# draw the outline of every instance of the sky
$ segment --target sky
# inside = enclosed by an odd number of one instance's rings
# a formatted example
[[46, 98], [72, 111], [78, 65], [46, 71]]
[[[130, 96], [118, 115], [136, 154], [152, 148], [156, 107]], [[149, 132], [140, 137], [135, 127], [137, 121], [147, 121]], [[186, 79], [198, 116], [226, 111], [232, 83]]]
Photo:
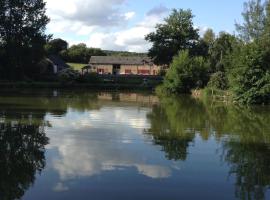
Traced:
[[152, 46], [143, 37], [154, 30], [157, 23], [162, 23], [163, 19], [168, 16], [173, 8], [180, 9], [191, 9], [194, 15], [194, 27], [199, 28], [201, 36], [208, 28], [212, 28], [217, 34], [221, 31], [225, 31], [233, 34], [235, 30], [235, 22], [242, 22], [241, 14], [245, 0], [154, 0], [45, 0], [47, 9], [47, 14], [51, 20], [47, 27], [47, 33], [52, 34], [54, 38], [61, 38], [67, 41], [71, 45], [81, 43], [85, 43], [89, 47], [100, 48], [106, 50], [118, 50], [136, 52], [145, 52]]

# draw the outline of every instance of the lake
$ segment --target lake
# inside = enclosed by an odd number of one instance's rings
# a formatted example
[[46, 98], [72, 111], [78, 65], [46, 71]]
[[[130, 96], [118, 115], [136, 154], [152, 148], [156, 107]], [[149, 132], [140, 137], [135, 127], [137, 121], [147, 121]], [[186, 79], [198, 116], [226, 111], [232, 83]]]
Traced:
[[77, 199], [84, 200], [88, 199], [95, 200], [118, 200], [122, 199], [139, 200], [218, 199], [270, 199], [270, 108], [265, 106], [257, 107], [244, 107], [227, 105], [206, 100], [196, 100], [187, 96], [159, 98], [153, 94], [141, 93], [114, 93], [79, 90], [70, 91], [66, 90], [12, 90], [1, 91], [0, 100], [0, 199], [7, 200], [21, 199], [26, 200], [72, 200]]

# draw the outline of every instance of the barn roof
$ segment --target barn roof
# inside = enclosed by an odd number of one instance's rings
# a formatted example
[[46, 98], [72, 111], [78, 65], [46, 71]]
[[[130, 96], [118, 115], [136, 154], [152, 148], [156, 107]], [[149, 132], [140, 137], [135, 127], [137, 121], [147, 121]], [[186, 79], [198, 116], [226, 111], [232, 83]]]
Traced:
[[89, 65], [90, 63], [91, 65], [98, 64], [110, 64], [130, 65], [144, 65], [145, 63], [149, 64], [153, 64], [153, 61], [148, 57], [129, 57], [111, 56], [92, 56], [90, 59]]
[[59, 56], [55, 55], [49, 55], [48, 58], [53, 64], [59, 66], [57, 67], [68, 68], [71, 67], [65, 63]]

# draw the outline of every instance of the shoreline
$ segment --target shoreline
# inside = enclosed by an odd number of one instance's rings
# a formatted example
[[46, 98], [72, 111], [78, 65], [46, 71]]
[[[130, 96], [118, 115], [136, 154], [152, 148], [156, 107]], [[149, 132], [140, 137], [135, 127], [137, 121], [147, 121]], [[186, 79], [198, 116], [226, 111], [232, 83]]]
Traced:
[[108, 83], [82, 83], [70, 82], [66, 83], [56, 82], [0, 82], [0, 88], [3, 89], [81, 89], [79, 88], [85, 89], [98, 90], [96, 89], [107, 90], [118, 90], [147, 91], [154, 91], [156, 87], [156, 85], [131, 84]]

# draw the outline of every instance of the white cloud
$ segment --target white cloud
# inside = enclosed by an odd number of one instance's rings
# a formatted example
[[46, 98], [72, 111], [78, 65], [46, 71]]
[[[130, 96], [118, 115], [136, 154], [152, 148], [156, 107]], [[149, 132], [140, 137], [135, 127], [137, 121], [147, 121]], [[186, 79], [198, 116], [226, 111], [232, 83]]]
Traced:
[[[67, 182], [81, 178], [85, 178], [101, 174], [107, 171], [122, 170], [126, 168], [132, 168], [136, 170], [138, 174], [154, 179], [161, 179], [170, 177], [173, 169], [173, 163], [153, 162], [159, 160], [160, 154], [151, 152], [152, 151], [156, 152], [156, 148], [146, 150], [143, 146], [138, 147], [136, 141], [144, 140], [143, 130], [150, 127], [146, 117], [149, 110], [148, 108], [137, 110], [138, 109], [126, 110], [120, 109], [116, 107], [104, 108], [98, 111], [91, 111], [78, 114], [71, 110], [62, 118], [55, 117], [48, 115], [45, 119], [51, 122], [53, 128], [47, 128], [46, 132], [50, 138], [50, 143], [46, 149], [54, 149], [58, 155], [56, 159], [51, 161], [52, 167], [59, 175], [59, 180], [57, 185], [53, 186], [55, 191], [65, 191], [69, 188], [65, 186]], [[64, 138], [61, 133], [65, 134]]]
[[125, 26], [126, 22], [131, 19], [135, 16], [135, 12], [125, 12], [121, 10], [121, 6], [123, 6], [126, 0], [90, 0], [86, 1], [82, 0], [45, 0], [47, 4], [47, 13], [51, 20], [47, 28], [49, 33], [56, 34], [56, 33], [69, 34], [73, 34], [76, 36], [83, 36], [91, 34], [95, 29], [95, 32], [100, 29], [109, 27], [118, 27]]
[[128, 20], [132, 19], [135, 15], [137, 13], [133, 12], [129, 12], [125, 13], [125, 19]]
[[125, 18], [125, 14], [122, 14], [119, 7], [124, 4], [125, 0], [86, 0], [88, 1], [82, 0], [46, 0], [47, 4], [48, 13], [51, 14], [60, 16], [64, 19], [67, 19], [73, 21], [79, 21], [86, 25], [91, 26], [110, 26], [119, 24]]
[[134, 52], [147, 52], [147, 50], [152, 46], [145, 39], [146, 35], [153, 31], [157, 23], [162, 23], [163, 15], [158, 16], [156, 15], [146, 15], [143, 20], [139, 22], [132, 27], [126, 29], [113, 32], [106, 33], [102, 32], [95, 33], [91, 35], [89, 40], [87, 41], [87, 45], [99, 48], [106, 49], [122, 50]]
[[[59, 35], [69, 42], [70, 44], [85, 43], [90, 47], [96, 47], [108, 50], [122, 50], [140, 52], [145, 52], [152, 46], [145, 40], [145, 36], [152, 31], [153, 31], [156, 24], [161, 22], [168, 10], [169, 9], [162, 5], [155, 7], [149, 11], [141, 21], [133, 22], [130, 21], [137, 15], [134, 11], [128, 11], [125, 7], [127, 0], [56, 0], [45, 0], [47, 3], [47, 13], [51, 19], [51, 21], [47, 28], [49, 33]], [[83, 38], [80, 42], [78, 38]], [[64, 37], [68, 35], [68, 39]], [[73, 38], [76, 38], [76, 42]]]
[[199, 30], [199, 35], [202, 36], [205, 34], [208, 29], [213, 29], [211, 27], [207, 26], [195, 26], [195, 28]]

